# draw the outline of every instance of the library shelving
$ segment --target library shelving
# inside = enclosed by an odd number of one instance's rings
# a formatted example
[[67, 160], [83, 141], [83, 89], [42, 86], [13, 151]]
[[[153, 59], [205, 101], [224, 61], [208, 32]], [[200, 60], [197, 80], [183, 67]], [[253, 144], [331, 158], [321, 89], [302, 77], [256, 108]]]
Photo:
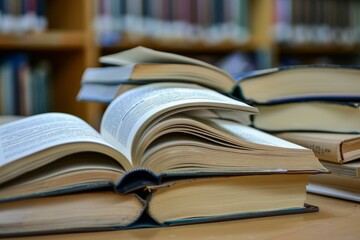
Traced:
[[[78, 116], [98, 128], [105, 105], [94, 103], [76, 102], [76, 96], [79, 90], [82, 73], [88, 67], [100, 66], [98, 58], [103, 55], [128, 49], [140, 45], [155, 49], [187, 55], [210, 55], [221, 56], [234, 51], [239, 51], [257, 56], [258, 68], [270, 67], [279, 65], [283, 56], [301, 56], [308, 57], [313, 55], [318, 56], [328, 55], [337, 57], [338, 55], [353, 58], [355, 62], [359, 55], [360, 44], [355, 43], [350, 46], [338, 44], [301, 44], [293, 45], [286, 43], [278, 42], [274, 29], [277, 17], [276, 4], [283, 1], [252, 0], [242, 1], [246, 9], [242, 9], [238, 14], [244, 15], [248, 33], [248, 39], [239, 42], [226, 40], [210, 44], [202, 41], [188, 42], [147, 37], [132, 38], [122, 33], [120, 40], [110, 45], [100, 45], [98, 39], [98, 34], [95, 30], [94, 23], [96, 16], [99, 12], [99, 0], [95, 1], [81, 0], [74, 1], [70, 0], [43, 0], [46, 6], [46, 14], [48, 25], [45, 31], [37, 32], [13, 33], [0, 33], [0, 58], [9, 53], [20, 52], [28, 54], [30, 58], [45, 59], [50, 62], [52, 71], [51, 80], [52, 111], [67, 112]], [[138, 4], [151, 4], [151, 1], [141, 0], [132, 0], [134, 6]], [[223, 1], [204, 1], [213, 4], [215, 12]], [[177, 1], [182, 3], [193, 4], [191, 0]], [[112, 0], [105, 0], [105, 5], [110, 4]], [[157, 1], [166, 4], [167, 0]], [[226, 4], [237, 1], [229, 0]], [[203, 12], [197, 8], [198, 13]], [[346, 7], [341, 9], [346, 12]], [[226, 20], [226, 14], [222, 16]], [[205, 2], [199, 0], [195, 2]]]
[[[0, 32], [0, 58], [5, 59], [10, 55], [19, 53], [24, 54], [32, 61], [46, 60], [51, 67], [51, 70], [49, 95], [52, 99], [48, 99], [52, 104], [50, 111], [67, 112], [81, 117], [88, 121], [87, 111], [85, 103], [77, 103], [76, 96], [79, 89], [79, 83], [84, 69], [95, 64], [93, 60], [99, 56], [93, 57], [96, 47], [92, 37], [91, 17], [91, 2], [84, 0], [77, 1], [65, 0], [46, 0], [44, 1], [32, 1], [39, 5], [44, 4], [43, 8], [46, 8], [46, 16], [48, 24], [47, 28], [41, 31], [19, 32]], [[2, 17], [6, 14], [6, 9], [2, 8]], [[11, 4], [20, 4], [20, 1], [12, 1]], [[6, 2], [9, 6], [10, 1]], [[3, 5], [6, 1], [2, 1]]]

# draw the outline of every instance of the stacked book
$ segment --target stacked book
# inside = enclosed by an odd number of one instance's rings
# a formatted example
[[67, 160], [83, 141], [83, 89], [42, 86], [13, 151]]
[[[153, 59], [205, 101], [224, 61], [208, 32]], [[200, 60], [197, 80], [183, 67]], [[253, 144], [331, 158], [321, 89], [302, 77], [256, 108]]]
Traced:
[[307, 191], [360, 202], [360, 177], [359, 172], [360, 162], [360, 110], [359, 106], [360, 98], [360, 69], [353, 66], [315, 65], [297, 66], [272, 69], [245, 74], [239, 77], [240, 95], [249, 102], [258, 107], [261, 114], [255, 115], [252, 120], [253, 126], [264, 131], [270, 132], [280, 137], [311, 149], [327, 168], [331, 170], [333, 174], [312, 177]]
[[116, 65], [109, 67], [88, 69], [84, 74], [83, 89], [79, 95], [80, 99], [101, 99], [111, 101], [102, 118], [100, 133], [78, 118], [67, 114], [57, 113], [42, 114], [5, 124], [0, 127], [1, 152], [0, 157], [0, 232], [1, 236], [12, 235], [104, 230], [146, 227], [161, 227], [185, 224], [318, 211], [317, 207], [306, 204], [306, 186], [310, 175], [329, 172], [310, 150], [250, 127], [250, 116], [258, 113], [257, 108], [227, 96], [234, 86], [234, 82], [228, 74], [213, 66], [190, 58], [139, 47], [131, 50], [101, 58], [102, 62]]

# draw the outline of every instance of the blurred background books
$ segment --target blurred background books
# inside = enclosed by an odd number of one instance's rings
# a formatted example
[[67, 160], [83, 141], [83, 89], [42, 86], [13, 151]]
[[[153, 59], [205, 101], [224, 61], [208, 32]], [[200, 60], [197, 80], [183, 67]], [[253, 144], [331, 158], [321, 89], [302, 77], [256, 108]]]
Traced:
[[[64, 0], [0, 0], [0, 55], [2, 67], [15, 54], [25, 55], [32, 68], [44, 60], [51, 70], [49, 94], [50, 110], [71, 113], [83, 118], [93, 126], [98, 127], [100, 118], [104, 110], [104, 106], [90, 103], [77, 103], [76, 98], [80, 85], [81, 75], [87, 67], [101, 66], [98, 61], [100, 56], [128, 49], [140, 45], [158, 50], [176, 53], [200, 59], [223, 68], [234, 76], [247, 71], [287, 65], [302, 64], [328, 63], [346, 65], [359, 65], [359, 55], [359, 3], [354, 0], [339, 1], [331, 0], [304, 1], [262, 0], [193, 0], [176, 1], [172, 0], [123, 0], [119, 1], [111, 0], [78, 1]], [[6, 101], [2, 97], [1, 106]]]

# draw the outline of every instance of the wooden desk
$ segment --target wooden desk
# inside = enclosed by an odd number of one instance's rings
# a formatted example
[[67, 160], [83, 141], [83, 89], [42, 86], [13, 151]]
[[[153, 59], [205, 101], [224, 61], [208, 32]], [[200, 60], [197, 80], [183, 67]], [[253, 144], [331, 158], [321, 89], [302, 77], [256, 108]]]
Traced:
[[26, 238], [27, 240], [34, 239], [83, 239], [92, 239], [188, 239], [274, 239], [279, 240], [284, 239], [288, 240], [301, 239], [315, 239], [320, 240], [339, 239], [343, 240], [348, 239], [360, 239], [360, 205], [357, 203], [314, 195], [308, 193], [307, 203], [319, 206], [321, 211], [317, 213], [311, 213], [243, 220], [191, 225], [176, 227], [143, 229], [101, 232], [44, 236]]

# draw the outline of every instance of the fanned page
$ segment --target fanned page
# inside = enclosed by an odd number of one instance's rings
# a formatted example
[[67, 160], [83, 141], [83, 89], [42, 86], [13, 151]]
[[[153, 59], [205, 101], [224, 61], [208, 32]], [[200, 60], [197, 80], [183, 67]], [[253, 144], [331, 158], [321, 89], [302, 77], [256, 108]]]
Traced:
[[234, 123], [235, 122], [228, 121], [221, 119], [208, 119], [208, 124], [214, 127], [232, 135], [239, 139], [244, 140], [252, 144], [258, 145], [257, 149], [258, 148], [262, 148], [271, 147], [268, 149], [278, 150], [275, 148], [281, 148], [285, 149], [286, 148], [294, 150], [296, 149], [302, 151], [306, 149], [301, 146], [281, 139], [274, 136], [258, 130], [250, 127]]
[[232, 99], [209, 89], [192, 84], [176, 83], [159, 83], [147, 85], [128, 91], [121, 95], [111, 103], [104, 114], [101, 124], [101, 134], [105, 140], [115, 146], [129, 159], [133, 159], [133, 149], [135, 144], [148, 125], [168, 116], [177, 113], [197, 109], [217, 109], [234, 111], [238, 111], [239, 115], [243, 114], [248, 115], [251, 113], [257, 113], [257, 109], [241, 102]]
[[227, 73], [219, 68], [215, 66], [199, 60], [191, 58], [176, 54], [166, 52], [158, 51], [140, 46], [135, 48], [125, 51], [101, 57], [100, 60], [101, 63], [119, 65], [125, 65], [141, 63], [175, 63], [196, 65], [212, 69], [222, 73], [232, 79], [232, 77]]
[[[314, 156], [313, 152], [303, 147], [277, 138], [273, 136], [255, 129], [236, 122], [223, 119], [213, 118], [205, 118], [195, 117], [192, 110], [183, 114], [179, 114], [167, 118], [157, 123], [155, 127], [148, 129], [141, 139], [141, 143], [137, 145], [135, 158], [133, 160], [133, 165], [139, 167], [150, 169], [155, 173], [161, 175], [185, 175], [189, 173], [201, 172], [205, 174], [212, 173], [220, 174], [232, 172], [241, 173], [275, 173], [312, 171], [321, 172], [327, 171]], [[162, 134], [166, 132], [166, 137]]]
[[103, 140], [98, 132], [97, 132], [81, 119], [67, 114], [57, 113], [48, 113], [26, 118], [0, 126], [0, 183], [47, 164], [52, 161], [69, 154], [84, 151], [91, 151], [105, 152], [120, 161], [125, 169], [129, 169], [132, 167], [126, 159], [110, 145]]

